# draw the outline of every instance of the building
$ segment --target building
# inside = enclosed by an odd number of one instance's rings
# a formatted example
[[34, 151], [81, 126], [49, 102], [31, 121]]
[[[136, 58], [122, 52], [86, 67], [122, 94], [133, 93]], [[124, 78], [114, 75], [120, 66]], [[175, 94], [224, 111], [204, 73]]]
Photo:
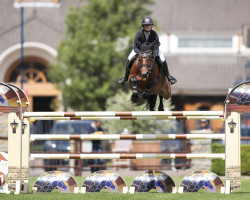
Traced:
[[[172, 100], [175, 104], [177, 110], [224, 110], [224, 98], [228, 94], [228, 89], [241, 82], [250, 79], [250, 67], [249, 63], [250, 57], [249, 41], [250, 37], [249, 33], [250, 15], [248, 11], [250, 7], [250, 1], [244, 0], [209, 0], [192, 0], [188, 1], [182, 0], [156, 0], [155, 4], [152, 8], [154, 17], [162, 29], [162, 41], [171, 73], [177, 78], [178, 83], [172, 87], [173, 96]], [[213, 127], [218, 131], [222, 128], [222, 122], [211, 121]], [[190, 124], [190, 129], [197, 128]]]
[[[188, 0], [155, 0], [155, 4], [149, 7], [152, 11], [152, 16], [158, 23], [162, 50], [166, 55], [171, 74], [178, 79], [178, 83], [172, 86], [173, 102], [177, 110], [222, 110], [224, 100], [229, 88], [240, 82], [250, 78], [250, 50], [249, 46], [250, 0]], [[76, 0], [40, 0], [45, 7], [24, 7], [24, 78], [26, 81], [24, 84], [24, 89], [28, 90], [31, 104], [33, 111], [50, 111], [50, 102], [54, 101], [59, 102], [60, 97], [60, 93], [53, 84], [50, 83], [46, 73], [49, 69], [49, 65], [56, 62], [57, 52], [57, 47], [64, 33], [65, 28], [64, 21], [68, 9], [71, 5], [79, 6], [87, 2], [86, 1]], [[16, 82], [18, 85], [20, 81], [19, 65], [20, 67], [20, 9], [17, 2], [23, 2], [20, 0], [0, 1], [0, 71], [0, 81], [9, 82]], [[212, 124], [218, 130], [222, 127], [221, 123]], [[189, 129], [196, 128], [197, 125], [190, 125]], [[32, 4], [29, 0], [22, 0], [24, 2]]]
[[[81, 5], [82, 1], [78, 0], [68, 1], [61, 1], [54, 0], [52, 1], [42, 1], [45, 3], [40, 7], [24, 7], [23, 29], [24, 39], [24, 77], [25, 81], [24, 85], [24, 89], [28, 91], [32, 110], [35, 111], [51, 111], [50, 103], [55, 100], [58, 102], [60, 96], [60, 92], [56, 88], [48, 79], [47, 72], [49, 69], [49, 65], [55, 63], [57, 59], [57, 46], [63, 36], [65, 28], [64, 21], [68, 8], [72, 5]], [[20, 85], [20, 46], [21, 30], [20, 26], [21, 14], [21, 10], [16, 3], [20, 1], [0, 1], [1, 19], [5, 19], [0, 21], [1, 28], [0, 33], [1, 44], [0, 45], [0, 66], [1, 72], [0, 77], [0, 81], [9, 82], [16, 82], [17, 85]], [[29, 4], [30, 1], [23, 1]], [[35, 4], [30, 6], [36, 6]]]

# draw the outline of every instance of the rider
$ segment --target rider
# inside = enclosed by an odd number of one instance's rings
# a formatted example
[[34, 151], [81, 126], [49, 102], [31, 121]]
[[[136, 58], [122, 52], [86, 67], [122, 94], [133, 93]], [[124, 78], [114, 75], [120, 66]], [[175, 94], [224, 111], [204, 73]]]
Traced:
[[160, 44], [158, 35], [152, 28], [154, 24], [152, 18], [150, 17], [144, 17], [141, 22], [142, 29], [137, 32], [135, 37], [134, 40], [134, 48], [128, 57], [128, 59], [126, 65], [125, 76], [118, 80], [119, 84], [124, 84], [128, 79], [132, 65], [136, 55], [140, 50], [142, 46], [147, 46], [153, 51], [153, 55], [155, 58], [159, 56], [163, 66], [163, 71], [166, 76], [171, 84], [173, 84], [177, 82], [177, 80], [169, 74], [168, 66], [164, 56], [163, 55], [159, 48]]

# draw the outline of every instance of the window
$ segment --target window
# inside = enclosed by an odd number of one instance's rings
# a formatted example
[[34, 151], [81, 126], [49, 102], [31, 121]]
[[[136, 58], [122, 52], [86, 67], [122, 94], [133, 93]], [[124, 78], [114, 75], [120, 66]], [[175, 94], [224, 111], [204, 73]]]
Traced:
[[179, 38], [178, 45], [179, 48], [232, 48], [232, 38]]
[[171, 34], [169, 37], [168, 42], [169, 40], [168, 46], [167, 46], [169, 50], [166, 52], [177, 53], [193, 53], [197, 54], [208, 53], [216, 54], [227, 53], [236, 53], [240, 51], [240, 40], [239, 35], [229, 36], [210, 36], [204, 37], [206, 36], [200, 36], [196, 34], [196, 36], [179, 36]]
[[[44, 83], [48, 81], [47, 72], [48, 69], [47, 64], [44, 60], [34, 57], [26, 57], [25, 59], [24, 57], [23, 68], [24, 82], [43, 83]], [[21, 77], [20, 74], [20, 62], [19, 60], [12, 64], [12, 65], [8, 71], [6, 77], [5, 76], [6, 82], [20, 82]]]

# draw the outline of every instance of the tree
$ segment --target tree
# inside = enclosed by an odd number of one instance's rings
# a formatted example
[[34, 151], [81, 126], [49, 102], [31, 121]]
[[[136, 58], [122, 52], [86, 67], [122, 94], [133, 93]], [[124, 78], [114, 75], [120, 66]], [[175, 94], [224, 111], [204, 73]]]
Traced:
[[63, 98], [63, 103], [65, 108], [69, 107], [75, 110], [104, 110], [105, 104], [107, 98], [114, 95], [120, 87], [117, 82], [118, 78], [124, 73], [125, 63], [129, 52], [132, 48], [134, 35], [136, 31], [140, 28], [140, 21], [143, 16], [150, 14], [146, 7], [147, 4], [151, 3], [151, 0], [90, 0], [88, 4], [82, 7], [71, 7], [67, 14], [65, 38], [61, 42], [58, 48], [58, 64], [54, 65], [49, 72], [49, 76], [52, 82], [56, 83], [59, 88], [62, 92]]
[[[111, 120], [109, 121], [103, 121], [103, 126], [106, 131], [111, 134], [114, 134], [122, 132], [124, 128], [129, 129], [127, 130], [131, 133], [139, 134], [138, 133], [144, 134], [165, 133], [170, 133], [177, 132], [172, 130], [176, 128], [173, 122], [175, 121], [161, 120], [118, 120]], [[142, 110], [145, 105], [145, 104], [139, 107], [135, 106], [136, 105], [131, 104], [130, 99], [131, 94], [120, 90], [121, 91], [118, 91], [116, 95], [107, 99], [106, 106], [106, 110], [109, 111], [121, 111]], [[171, 100], [164, 101], [164, 110], [169, 110], [173, 109], [173, 106], [171, 106], [171, 102]], [[157, 102], [157, 106], [158, 104], [160, 102]]]

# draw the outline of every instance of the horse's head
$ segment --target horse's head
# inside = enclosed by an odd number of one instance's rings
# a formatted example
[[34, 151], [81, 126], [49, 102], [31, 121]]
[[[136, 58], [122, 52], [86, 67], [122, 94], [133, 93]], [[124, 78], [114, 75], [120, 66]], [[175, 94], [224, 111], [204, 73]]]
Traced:
[[146, 79], [148, 78], [150, 73], [151, 73], [152, 66], [153, 64], [153, 60], [152, 51], [147, 51], [143, 52], [139, 52], [138, 54], [138, 57], [140, 65], [141, 76], [142, 78], [146, 78]]

